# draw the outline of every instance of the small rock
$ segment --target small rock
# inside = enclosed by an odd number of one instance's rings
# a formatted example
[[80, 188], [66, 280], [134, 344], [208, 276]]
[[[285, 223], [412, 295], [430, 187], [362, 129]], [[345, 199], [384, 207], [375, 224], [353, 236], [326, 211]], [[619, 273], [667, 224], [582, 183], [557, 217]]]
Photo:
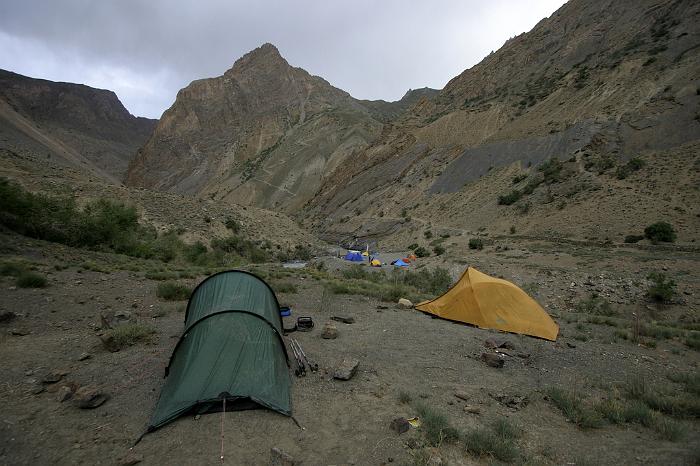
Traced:
[[530, 355], [529, 353], [519, 352], [515, 354], [517, 355], [516, 356], [523, 359], [526, 359], [530, 357]]
[[29, 393], [33, 395], [37, 395], [45, 391], [45, 387], [43, 384], [39, 383], [34, 383], [29, 390]]
[[465, 405], [464, 408], [464, 412], [466, 412], [472, 414], [480, 415], [481, 413], [480, 408], [475, 406], [469, 405]]
[[324, 339], [336, 339], [338, 336], [338, 331], [336, 325], [331, 322], [326, 322], [322, 330], [321, 337]]
[[388, 306], [384, 305], [378, 305], [377, 304], [376, 309], [380, 310], [384, 310], [389, 308]]
[[120, 348], [113, 336], [110, 334], [104, 334], [100, 336], [100, 340], [101, 340], [103, 345], [108, 351], [113, 352], [117, 352], [121, 349]]
[[122, 322], [126, 322], [130, 320], [132, 316], [131, 312], [127, 311], [119, 311], [115, 312], [113, 317], [113, 321]]
[[358, 359], [350, 358], [345, 358], [337, 368], [335, 369], [333, 377], [340, 380], [348, 380], [352, 378], [355, 374], [357, 370], [359, 363]]
[[118, 465], [121, 466], [132, 466], [139, 463], [143, 462], [143, 455], [137, 454], [133, 452], [129, 452], [127, 455], [120, 459]]
[[489, 353], [482, 353], [481, 358], [486, 364], [492, 367], [498, 368], [502, 368], [504, 365], [504, 360], [495, 354]]
[[506, 349], [515, 350], [515, 346], [511, 342], [507, 340], [502, 340], [493, 338], [485, 339], [484, 345], [485, 347], [493, 349], [497, 348], [501, 348]]
[[409, 430], [410, 426], [409, 422], [404, 417], [399, 417], [392, 420], [390, 424], [390, 428], [399, 434], [405, 433]]
[[85, 352], [84, 352], [80, 354], [78, 358], [78, 361], [83, 361], [88, 359], [92, 357], [91, 356], [89, 353]]
[[469, 395], [463, 392], [457, 392], [453, 395], [456, 397], [464, 401], [468, 401], [469, 399]]
[[398, 301], [399, 308], [400, 307], [404, 308], [406, 309], [410, 309], [414, 307], [413, 303], [409, 300], [405, 298], [400, 298]]
[[331, 317], [332, 320], [340, 322], [347, 324], [353, 324], [355, 321], [356, 320], [352, 317], [332, 316], [334, 317]]
[[59, 389], [56, 395], [56, 401], [61, 402], [67, 401], [69, 399], [73, 396], [74, 391], [71, 386], [67, 385], [62, 385]]
[[95, 386], [85, 386], [76, 391], [73, 396], [73, 400], [77, 407], [84, 409], [93, 409], [99, 407], [111, 397], [108, 394], [100, 392]]
[[30, 334], [30, 331], [25, 329], [20, 329], [14, 328], [16, 329], [12, 329], [7, 332], [11, 335], [16, 336], [25, 336]]
[[60, 370], [54, 370], [47, 373], [42, 376], [41, 381], [44, 384], [53, 384], [59, 382], [64, 376], [68, 374], [68, 371]]
[[4, 312], [0, 312], [0, 323], [4, 323], [9, 322], [14, 319], [16, 318], [16, 314], [14, 312], [10, 311], [2, 311]]
[[297, 463], [292, 456], [287, 453], [276, 447], [272, 447], [271, 451], [270, 466], [295, 466]]
[[566, 342], [566, 345], [570, 348], [576, 348], [576, 345], [572, 343], [568, 342]]

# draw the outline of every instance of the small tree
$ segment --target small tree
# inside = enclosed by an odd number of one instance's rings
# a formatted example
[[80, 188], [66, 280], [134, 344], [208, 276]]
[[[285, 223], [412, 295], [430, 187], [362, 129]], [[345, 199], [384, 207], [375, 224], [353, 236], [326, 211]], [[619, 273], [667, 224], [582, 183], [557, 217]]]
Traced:
[[415, 249], [414, 254], [418, 257], [426, 257], [430, 256], [430, 252], [425, 248], [421, 246]]
[[674, 242], [676, 239], [676, 232], [670, 224], [666, 222], [657, 222], [645, 228], [644, 232], [646, 237], [653, 243], [655, 244], [659, 242]]
[[482, 250], [483, 248], [483, 241], [479, 238], [471, 238], [469, 241], [469, 248], [471, 249]]
[[652, 272], [647, 278], [651, 280], [652, 282], [647, 292], [648, 297], [657, 302], [669, 302], [675, 293], [676, 284], [674, 280], [667, 278], [665, 274], [658, 272]]

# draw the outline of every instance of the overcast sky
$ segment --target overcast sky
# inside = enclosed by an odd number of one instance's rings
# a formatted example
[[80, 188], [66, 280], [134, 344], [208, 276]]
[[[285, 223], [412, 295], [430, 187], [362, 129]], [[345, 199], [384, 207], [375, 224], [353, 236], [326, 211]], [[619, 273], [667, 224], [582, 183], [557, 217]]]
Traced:
[[157, 118], [174, 102], [177, 91], [195, 79], [221, 75], [240, 56], [266, 42], [274, 43], [290, 64], [299, 66], [362, 99], [398, 100], [409, 88], [429, 87], [441, 88], [452, 78], [501, 46], [508, 38], [531, 29], [539, 20], [550, 15], [563, 4], [565, 0], [382, 0], [348, 0], [344, 2], [329, 0], [249, 0], [1, 0], [0, 5], [0, 68], [37, 78], [82, 83], [95, 87], [114, 90], [130, 112], [136, 115]]

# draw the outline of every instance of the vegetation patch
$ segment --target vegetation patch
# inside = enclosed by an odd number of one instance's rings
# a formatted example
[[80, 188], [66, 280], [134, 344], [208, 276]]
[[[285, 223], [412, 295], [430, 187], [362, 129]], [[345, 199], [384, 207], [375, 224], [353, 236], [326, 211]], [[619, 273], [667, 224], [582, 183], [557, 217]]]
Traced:
[[16, 282], [16, 286], [22, 288], [45, 288], [48, 284], [46, 277], [38, 273], [30, 271], [22, 271], [17, 275]]
[[645, 237], [649, 239], [654, 245], [660, 242], [675, 242], [677, 236], [675, 231], [671, 224], [662, 221], [653, 224], [646, 227], [644, 231]]
[[609, 302], [595, 293], [593, 293], [588, 298], [578, 302], [575, 306], [575, 311], [581, 313], [594, 314], [592, 315], [612, 316], [618, 314], [612, 307]]
[[475, 429], [466, 433], [464, 439], [466, 449], [470, 454], [480, 457], [491, 457], [499, 461], [507, 463], [512, 463], [519, 459], [522, 455], [515, 442], [520, 433], [519, 429], [514, 426], [505, 418], [499, 418], [494, 423], [489, 426]]
[[584, 429], [601, 427], [602, 423], [601, 415], [586, 405], [582, 397], [573, 391], [569, 391], [556, 387], [552, 387], [547, 392], [548, 398], [557, 408], [561, 410], [563, 415], [571, 422]]
[[156, 291], [156, 295], [160, 298], [167, 301], [180, 301], [188, 299], [192, 290], [186, 285], [175, 282], [168, 281], [159, 284]]
[[147, 325], [137, 324], [125, 324], [108, 331], [107, 335], [113, 339], [113, 344], [115, 348], [122, 349], [140, 342], [151, 343], [156, 332], [155, 328]]
[[661, 302], [668, 302], [674, 297], [676, 286], [676, 282], [669, 278], [667, 278], [665, 274], [660, 272], [653, 272], [646, 277], [652, 282], [647, 291], [647, 296], [654, 301]]
[[438, 446], [445, 442], [451, 442], [459, 439], [460, 435], [459, 431], [450, 425], [445, 415], [427, 404], [419, 403], [415, 407], [421, 420], [421, 428], [428, 442], [433, 446]]
[[468, 243], [469, 249], [482, 250], [484, 246], [483, 241], [482, 239], [478, 238], [471, 238]]

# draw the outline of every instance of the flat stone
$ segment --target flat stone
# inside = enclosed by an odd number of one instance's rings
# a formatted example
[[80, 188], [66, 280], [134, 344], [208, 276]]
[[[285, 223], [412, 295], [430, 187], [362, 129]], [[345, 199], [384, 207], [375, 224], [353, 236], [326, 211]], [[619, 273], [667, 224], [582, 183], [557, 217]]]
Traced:
[[399, 434], [405, 433], [409, 430], [410, 426], [408, 420], [402, 417], [399, 417], [392, 420], [390, 424], [390, 428]]
[[398, 303], [399, 307], [407, 309], [409, 309], [413, 308], [414, 304], [409, 300], [405, 298], [400, 298], [398, 301]]
[[53, 370], [46, 373], [41, 377], [41, 382], [45, 384], [53, 384], [59, 382], [64, 376], [68, 374], [68, 371], [62, 370]]
[[457, 392], [453, 395], [456, 397], [464, 401], [468, 401], [469, 399], [469, 395], [463, 392]]
[[80, 354], [78, 358], [78, 361], [83, 361], [88, 359], [92, 357], [91, 356], [89, 353], [85, 352], [84, 352]]
[[273, 447], [271, 450], [270, 461], [270, 466], [294, 466], [298, 464], [293, 458], [292, 456], [277, 447]]
[[358, 359], [350, 358], [345, 358], [341, 363], [335, 370], [333, 376], [335, 379], [344, 380], [348, 380], [352, 378], [355, 374], [357, 370], [359, 363]]
[[98, 407], [105, 403], [110, 397], [108, 394], [101, 392], [94, 386], [85, 386], [76, 391], [73, 396], [73, 400], [76, 406], [82, 409], [93, 409]]
[[73, 395], [74, 391], [72, 387], [68, 385], [64, 385], [59, 388], [57, 393], [56, 394], [56, 401], [61, 402], [63, 402], [69, 400]]
[[132, 466], [139, 463], [143, 462], [143, 455], [134, 453], [135, 452], [130, 452], [119, 460], [118, 466]]
[[465, 405], [463, 409], [465, 410], [463, 411], [471, 414], [481, 415], [481, 411], [479, 407], [470, 405]]
[[356, 320], [352, 317], [335, 316], [331, 317], [332, 320], [348, 324], [353, 324], [355, 321]]
[[322, 330], [321, 337], [325, 339], [336, 339], [338, 336], [338, 332], [337, 328], [335, 324], [331, 322], [326, 322]]
[[504, 365], [504, 360], [495, 354], [489, 353], [482, 353], [481, 358], [486, 364], [492, 367], [498, 368], [502, 368]]

